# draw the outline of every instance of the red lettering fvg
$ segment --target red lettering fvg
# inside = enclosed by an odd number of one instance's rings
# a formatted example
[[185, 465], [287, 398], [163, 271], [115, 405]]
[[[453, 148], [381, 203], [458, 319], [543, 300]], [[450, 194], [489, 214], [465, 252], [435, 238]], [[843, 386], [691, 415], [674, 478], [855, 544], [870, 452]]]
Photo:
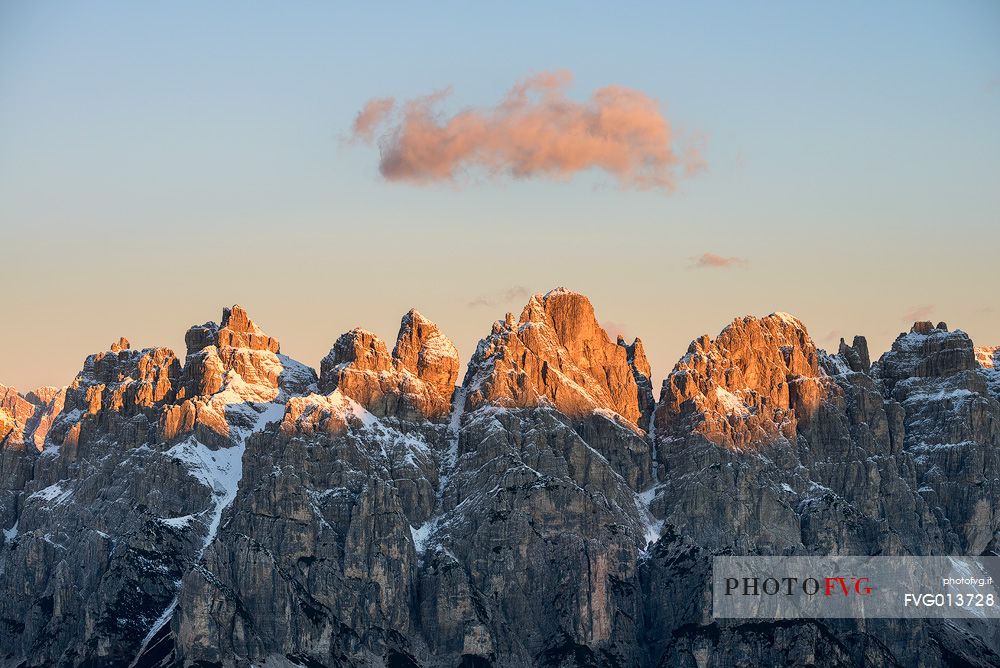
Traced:
[[825, 580], [825, 596], [832, 596], [839, 593], [846, 597], [852, 594], [865, 596], [870, 594], [872, 590], [870, 586], [868, 586], [869, 578], [853, 578], [848, 579], [843, 577], [827, 577]]

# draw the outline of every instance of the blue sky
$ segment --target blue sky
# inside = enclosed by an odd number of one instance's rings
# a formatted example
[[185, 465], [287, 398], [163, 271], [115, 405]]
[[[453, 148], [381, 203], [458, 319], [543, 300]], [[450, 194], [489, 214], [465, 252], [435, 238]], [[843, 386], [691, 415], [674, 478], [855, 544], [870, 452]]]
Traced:
[[[124, 333], [140, 345], [181, 345], [185, 326], [217, 317], [222, 305], [239, 301], [293, 355], [315, 365], [339, 333], [360, 324], [391, 340], [403, 312], [416, 305], [454, 338], [464, 357], [504, 310], [519, 311], [524, 299], [496, 299], [517, 285], [538, 292], [562, 284], [591, 295], [600, 317], [645, 340], [659, 381], [694, 336], [716, 333], [735, 316], [785, 310], [802, 317], [821, 346], [835, 346], [837, 337], [867, 333], [876, 351], [884, 349], [913, 312], [963, 327], [981, 344], [1000, 344], [1000, 311], [995, 310], [1000, 211], [1000, 3], [765, 3], [506, 4], [495, 9], [473, 4], [230, 3], [8, 2], [0, 6], [0, 219], [4, 251], [0, 277], [10, 290], [0, 340], [0, 381], [21, 386], [68, 383], [84, 356]], [[513, 84], [532, 74], [562, 68], [574, 73], [570, 95], [582, 99], [608, 83], [634, 88], [656, 99], [676, 131], [704, 139], [705, 173], [680, 181], [674, 194], [620, 189], [608, 174], [591, 171], [567, 181], [495, 178], [472, 172], [451, 185], [392, 184], [379, 177], [377, 149], [348, 141], [351, 122], [368, 99], [385, 95], [407, 100], [451, 85], [450, 109], [494, 105]], [[691, 269], [691, 259], [706, 252], [747, 258], [745, 268]], [[497, 307], [469, 306], [483, 295]]]

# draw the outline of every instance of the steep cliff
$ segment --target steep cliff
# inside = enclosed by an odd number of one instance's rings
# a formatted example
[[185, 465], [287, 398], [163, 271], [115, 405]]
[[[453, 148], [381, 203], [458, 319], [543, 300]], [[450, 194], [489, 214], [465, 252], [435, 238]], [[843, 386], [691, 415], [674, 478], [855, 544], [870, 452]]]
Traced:
[[293, 360], [238, 305], [223, 310], [222, 320], [189, 328], [183, 364], [168, 348], [133, 349], [125, 338], [89, 357], [70, 386], [22, 393], [0, 385], [0, 664], [15, 666], [453, 666], [1000, 665], [1000, 639], [990, 625], [912, 620], [798, 620], [771, 624], [711, 618], [711, 557], [718, 554], [994, 554], [1000, 544], [1000, 402], [997, 348], [975, 348], [963, 331], [918, 322], [873, 364], [864, 336], [830, 354], [817, 348], [803, 323], [788, 314], [737, 318], [715, 338], [699, 337], [664, 380], [656, 402], [643, 343], [609, 340], [586, 297], [562, 288], [531, 298], [519, 316], [497, 320], [474, 352], [459, 387], [460, 356], [444, 332], [414, 309], [403, 316], [393, 350], [374, 333], [357, 328], [338, 337], [317, 372]]

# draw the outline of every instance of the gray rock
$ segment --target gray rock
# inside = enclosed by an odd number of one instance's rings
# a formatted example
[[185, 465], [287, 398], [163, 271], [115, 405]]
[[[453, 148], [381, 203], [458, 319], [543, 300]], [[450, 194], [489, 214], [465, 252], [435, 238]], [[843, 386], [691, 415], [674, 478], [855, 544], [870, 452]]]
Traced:
[[642, 343], [610, 342], [585, 297], [562, 289], [532, 298], [521, 317], [498, 321], [474, 354], [462, 386], [455, 390], [460, 358], [437, 327], [414, 310], [404, 316], [394, 350], [362, 329], [342, 336], [317, 373], [289, 358], [238, 306], [224, 310], [222, 321], [189, 328], [184, 365], [166, 348], [135, 350], [123, 339], [88, 360], [66, 392], [49, 387], [25, 395], [0, 387], [0, 666], [465, 666], [1000, 665], [999, 633], [989, 623], [882, 620], [715, 621], [711, 614], [711, 558], [720, 554], [994, 554], [1000, 544], [996, 500], [1000, 491], [1000, 384], [992, 349], [976, 350], [962, 331], [920, 322], [872, 366], [863, 336], [831, 355], [817, 349], [803, 323], [785, 314], [737, 319], [716, 338], [700, 337], [668, 376], [656, 407]]

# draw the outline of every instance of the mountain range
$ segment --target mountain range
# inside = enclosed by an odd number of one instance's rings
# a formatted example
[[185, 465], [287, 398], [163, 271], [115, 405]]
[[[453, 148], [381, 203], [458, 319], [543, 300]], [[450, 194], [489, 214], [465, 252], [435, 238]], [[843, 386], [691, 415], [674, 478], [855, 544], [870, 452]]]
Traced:
[[188, 328], [184, 360], [167, 348], [134, 349], [124, 337], [86, 360], [70, 386], [25, 392], [0, 385], [0, 662], [5, 666], [424, 666], [989, 666], [1000, 666], [1000, 628], [987, 620], [804, 619], [775, 621], [712, 618], [711, 566], [716, 555], [993, 555], [1000, 551], [1000, 348], [976, 347], [964, 331], [919, 321], [874, 362], [861, 335], [830, 353], [817, 348], [803, 323], [786, 313], [737, 318], [715, 337], [699, 336], [663, 381], [657, 400], [642, 341], [610, 340], [585, 296], [562, 288], [531, 298], [521, 313], [495, 321], [466, 364], [444, 332], [414, 309], [403, 316], [394, 346], [360, 327], [340, 336], [315, 370], [282, 354], [280, 344], [237, 306], [223, 309], [221, 320]]

